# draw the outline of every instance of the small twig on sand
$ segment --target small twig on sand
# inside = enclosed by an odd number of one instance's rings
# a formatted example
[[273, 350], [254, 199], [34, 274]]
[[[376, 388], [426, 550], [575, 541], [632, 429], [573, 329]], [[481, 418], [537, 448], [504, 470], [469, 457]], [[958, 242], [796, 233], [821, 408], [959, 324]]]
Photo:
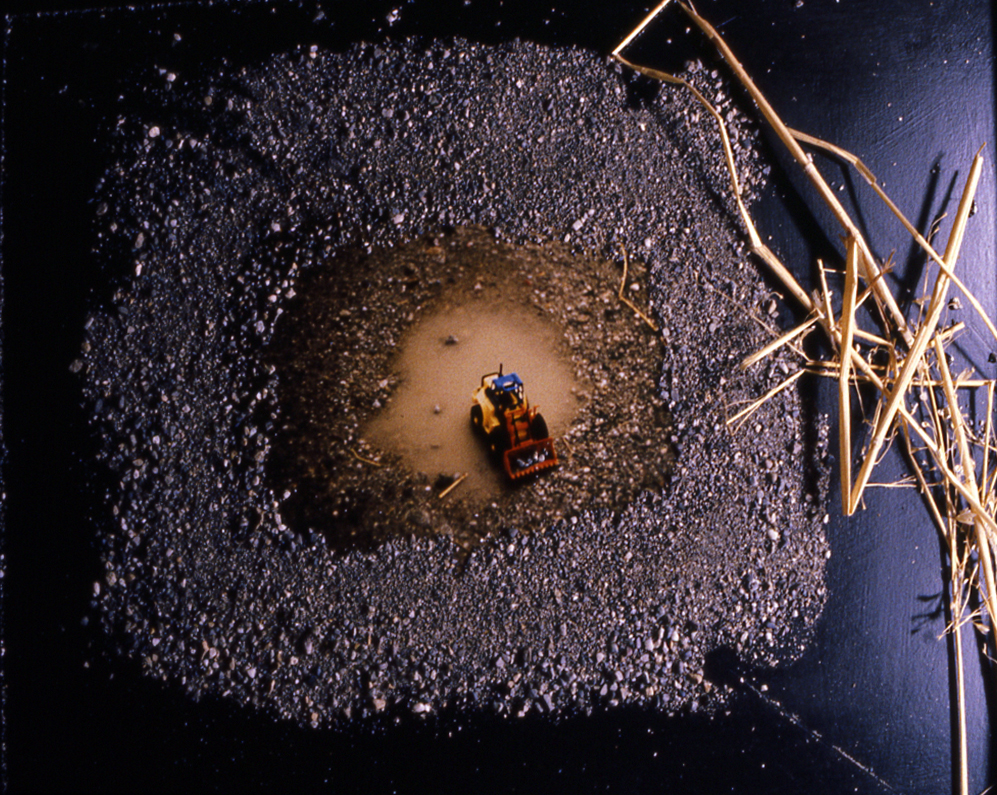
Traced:
[[381, 467], [385, 466], [381, 463], [364, 457], [359, 454], [351, 448], [350, 451], [353, 456], [359, 461], [363, 463], [377, 467]]
[[657, 332], [659, 329], [656, 323], [650, 317], [637, 307], [635, 303], [625, 296], [625, 290], [628, 272], [628, 259], [625, 247], [620, 245], [623, 258], [623, 274], [619, 291], [619, 299], [636, 313], [653, 331]]
[[457, 478], [438, 495], [438, 499], [442, 500], [468, 477], [467, 472]]

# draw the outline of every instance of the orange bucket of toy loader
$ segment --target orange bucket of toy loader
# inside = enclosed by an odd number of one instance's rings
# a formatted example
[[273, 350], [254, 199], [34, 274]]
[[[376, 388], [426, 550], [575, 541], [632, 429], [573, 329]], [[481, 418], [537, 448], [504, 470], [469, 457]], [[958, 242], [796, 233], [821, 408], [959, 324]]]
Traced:
[[558, 466], [559, 462], [552, 437], [544, 439], [529, 441], [506, 450], [503, 457], [504, 468], [510, 479], [516, 480], [541, 471]]

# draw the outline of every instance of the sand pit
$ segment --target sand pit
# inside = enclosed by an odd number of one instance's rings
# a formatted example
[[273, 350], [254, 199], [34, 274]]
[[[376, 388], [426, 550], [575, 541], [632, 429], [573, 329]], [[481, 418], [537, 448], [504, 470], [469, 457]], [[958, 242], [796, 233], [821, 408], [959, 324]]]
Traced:
[[400, 342], [397, 358], [392, 367], [399, 384], [388, 404], [361, 431], [361, 437], [374, 448], [389, 453], [396, 451], [405, 467], [425, 475], [468, 476], [461, 489], [461, 497], [477, 496], [483, 501], [502, 496], [510, 486], [500, 467], [486, 455], [486, 448], [469, 423], [470, 396], [484, 374], [495, 372], [505, 363], [503, 372], [516, 372], [528, 387], [529, 404], [541, 410], [553, 437], [562, 437], [578, 413], [582, 383], [577, 380], [555, 328], [525, 306], [484, 295], [481, 300], [444, 307], [415, 325]]
[[[372, 547], [390, 537], [446, 534], [466, 548], [509, 527], [530, 533], [590, 509], [621, 510], [646, 489], [661, 490], [671, 470], [673, 427], [657, 384], [663, 356], [661, 340], [615, 296], [622, 269], [605, 259], [576, 253], [563, 244], [515, 245], [500, 242], [485, 229], [468, 227], [370, 254], [354, 253], [355, 265], [322, 267], [303, 277], [266, 353], [281, 387], [281, 421], [269, 459], [269, 486], [280, 496], [284, 521], [322, 533], [332, 545]], [[561, 467], [529, 482], [511, 484], [470, 426], [471, 394], [484, 374], [496, 371], [502, 363], [525, 378], [530, 399], [542, 409], [560, 451]], [[647, 302], [640, 271], [630, 281]], [[462, 474], [468, 478], [441, 500], [445, 489]]]

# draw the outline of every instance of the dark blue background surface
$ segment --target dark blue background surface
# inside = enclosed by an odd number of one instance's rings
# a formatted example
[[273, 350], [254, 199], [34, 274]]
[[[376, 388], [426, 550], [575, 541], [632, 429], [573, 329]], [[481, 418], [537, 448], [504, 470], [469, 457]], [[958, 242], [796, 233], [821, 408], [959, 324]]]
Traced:
[[[402, 9], [389, 35], [461, 35], [487, 41], [521, 37], [609, 52], [647, 11], [637, 3], [418, 2], [378, 4], [311, 1], [198, 5], [9, 17], [5, 46], [3, 231], [5, 488], [7, 495], [4, 592], [6, 781], [12, 790], [231, 790], [320, 787], [346, 792], [884, 792], [939, 793], [952, 788], [950, 679], [939, 599], [942, 583], [938, 542], [925, 508], [912, 491], [870, 490], [865, 511], [845, 522], [836, 499], [830, 507], [829, 601], [813, 646], [800, 663], [780, 671], [743, 671], [720, 655], [712, 674], [736, 683], [740, 692], [727, 719], [671, 718], [629, 710], [552, 725], [536, 719], [518, 723], [466, 717], [352, 733], [310, 732], [264, 720], [224, 703], [190, 704], [173, 688], [140, 678], [135, 665], [100, 662], [86, 648], [94, 635], [79, 626], [97, 570], [86, 468], [89, 448], [75, 380], [67, 370], [78, 348], [85, 309], [105, 277], [89, 259], [91, 198], [103, 161], [95, 140], [100, 123], [114, 118], [119, 81], [142, 81], [155, 66], [191, 72], [222, 59], [250, 63], [302, 43], [336, 47], [385, 35], [388, 10]], [[953, 212], [972, 155], [983, 142], [995, 157], [993, 23], [989, 4], [978, 0], [804, 0], [713, 0], [697, 8], [718, 27], [787, 123], [858, 153], [920, 228], [942, 210]], [[813, 259], [840, 249], [834, 224], [795, 171], [787, 168], [755, 214], [760, 227], [803, 278], [812, 274]], [[879, 256], [896, 251], [903, 277], [916, 285], [920, 265], [904, 233], [856, 178], [831, 162], [819, 164], [854, 207]], [[995, 169], [988, 159], [962, 258], [966, 279], [995, 316]], [[968, 644], [972, 790], [993, 781], [988, 713], [977, 660]], [[633, 60], [669, 66], [665, 39], [685, 28], [674, 8], [627, 53]], [[989, 377], [992, 341], [972, 327], [960, 350]], [[880, 480], [903, 469], [892, 452]], [[821, 388], [817, 396], [833, 414], [833, 394]]]

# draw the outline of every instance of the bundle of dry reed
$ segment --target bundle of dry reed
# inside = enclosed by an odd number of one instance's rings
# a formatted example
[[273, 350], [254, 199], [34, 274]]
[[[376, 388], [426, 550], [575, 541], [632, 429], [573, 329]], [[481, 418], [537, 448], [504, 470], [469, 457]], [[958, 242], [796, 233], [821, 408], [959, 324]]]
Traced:
[[[989, 673], [993, 678], [991, 647], [997, 603], [993, 560], [997, 549], [997, 462], [991, 461], [997, 442], [993, 419], [995, 382], [968, 371], [952, 376], [947, 350], [964, 325], [939, 326], [952, 287], [958, 288], [997, 341], [997, 328], [955, 270], [983, 164], [981, 151], [973, 160], [944, 253], [940, 254], [888, 197], [870, 170], [856, 157], [834, 145], [785, 126], [721, 37], [689, 4], [674, 2], [713, 44], [842, 227], [846, 250], [839, 297], [829, 287], [827, 271], [820, 262], [821, 289], [810, 296], [759, 235], [743, 201], [725, 122], [708, 100], [686, 79], [631, 63], [620, 54], [671, 1], [664, 0], [612, 52], [617, 60], [647, 77], [689, 89], [715, 120], [723, 146], [733, 194], [753, 252], [807, 314], [805, 321], [742, 362], [746, 369], [789, 344], [800, 354], [801, 367], [782, 383], [728, 419], [735, 427], [765, 402], [807, 373], [838, 379], [840, 473], [843, 511], [850, 516], [859, 506], [885, 446], [894, 438], [902, 438], [913, 478], [938, 529], [947, 557], [947, 586], [952, 618], [947, 630], [954, 634], [953, 648], [958, 732], [956, 747], [957, 792], [968, 793], [964, 671], [961, 630], [972, 623]], [[890, 263], [878, 263], [863, 236], [802, 146], [818, 149], [853, 166], [925, 253], [932, 268], [932, 291], [921, 300], [918, 316], [909, 322], [884, 277]], [[876, 395], [870, 430], [859, 454], [853, 459], [851, 398], [859, 387]], [[818, 327], [828, 342], [826, 355], [810, 358], [797, 342]], [[982, 430], [967, 422], [964, 406], [977, 397], [985, 392], [986, 412]], [[868, 301], [877, 330], [868, 331], [859, 326], [858, 313]]]

